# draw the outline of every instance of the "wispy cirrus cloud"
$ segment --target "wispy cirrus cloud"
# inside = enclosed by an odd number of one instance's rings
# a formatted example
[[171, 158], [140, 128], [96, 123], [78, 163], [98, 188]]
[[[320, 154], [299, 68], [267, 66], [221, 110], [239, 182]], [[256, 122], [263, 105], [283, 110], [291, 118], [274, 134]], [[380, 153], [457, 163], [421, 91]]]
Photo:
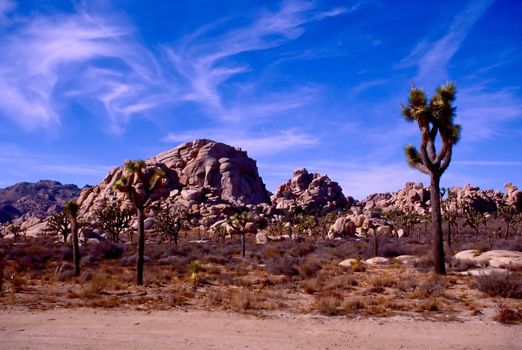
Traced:
[[410, 55], [401, 62], [400, 67], [411, 66], [418, 66], [418, 71], [415, 80], [419, 85], [432, 88], [444, 81], [448, 79], [447, 68], [450, 61], [462, 44], [475, 24], [487, 11], [495, 0], [477, 0], [475, 1], [469, 1], [464, 10], [455, 16], [445, 35], [434, 40], [423, 40], [416, 46]]
[[8, 15], [16, 9], [16, 4], [14, 1], [10, 0], [0, 0], [0, 25], [7, 24], [9, 23]]
[[309, 1], [288, 0], [282, 2], [279, 8], [275, 11], [261, 11], [252, 22], [247, 25], [223, 32], [216, 31], [220, 23], [205, 26], [194, 34], [183, 38], [177, 46], [164, 48], [167, 56], [186, 84], [184, 98], [202, 103], [215, 115], [227, 120], [232, 115], [238, 115], [237, 111], [241, 106], [226, 101], [220, 88], [224, 83], [233, 78], [249, 72], [251, 68], [248, 64], [237, 59], [238, 55], [250, 52], [265, 50], [278, 47], [298, 38], [304, 33], [306, 24], [337, 16], [347, 12], [354, 11], [357, 7], [348, 8], [342, 7], [331, 9], [319, 10], [314, 3]]
[[176, 144], [204, 138], [226, 143], [243, 149], [256, 156], [263, 155], [272, 154], [292, 149], [301, 148], [318, 144], [319, 139], [314, 136], [296, 129], [287, 129], [267, 134], [257, 133], [248, 133], [244, 131], [232, 130], [228, 128], [226, 129], [204, 129], [178, 133], [170, 133], [162, 139], [163, 142]]
[[11, 31], [0, 43], [0, 49], [3, 53], [0, 59], [0, 88], [3, 92], [0, 96], [0, 113], [29, 129], [57, 126], [61, 120], [60, 104], [64, 99], [73, 96], [77, 99], [90, 99], [101, 107], [111, 119], [109, 125], [112, 130], [118, 130], [128, 115], [152, 108], [158, 104], [158, 99], [154, 97], [163, 87], [159, 88], [160, 75], [156, 68], [155, 61], [151, 54], [134, 41], [132, 29], [124, 26], [108, 23], [104, 19], [91, 17], [83, 13], [50, 17], [32, 17], [17, 25]]
[[481, 141], [494, 138], [500, 137], [509, 133], [506, 127], [508, 123], [518, 119], [522, 119], [522, 100], [518, 97], [514, 88], [504, 88], [491, 91], [484, 84], [480, 84], [462, 89], [458, 94], [457, 106], [458, 104], [457, 115], [459, 123], [462, 123], [463, 129], [462, 137], [465, 142]]

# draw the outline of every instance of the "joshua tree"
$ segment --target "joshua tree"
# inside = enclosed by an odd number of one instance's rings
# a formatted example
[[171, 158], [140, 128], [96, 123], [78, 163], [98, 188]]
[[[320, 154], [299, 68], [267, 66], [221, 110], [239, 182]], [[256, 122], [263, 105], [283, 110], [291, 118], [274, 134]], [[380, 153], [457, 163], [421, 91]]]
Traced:
[[488, 218], [487, 215], [475, 209], [468, 204], [464, 206], [463, 214], [464, 222], [464, 226], [467, 226], [471, 228], [475, 231], [476, 237], [478, 237], [480, 233], [480, 228], [483, 224], [485, 226]]
[[[420, 151], [412, 145], [405, 146], [405, 153], [409, 165], [430, 176], [431, 181], [430, 190], [431, 213], [432, 223], [434, 269], [437, 274], [446, 274], [441, 217], [440, 190], [440, 178], [451, 162], [453, 146], [458, 143], [462, 127], [454, 122], [456, 108], [452, 106], [456, 96], [455, 84], [448, 83], [439, 87], [434, 95], [428, 100], [424, 91], [413, 86], [409, 94], [407, 106], [402, 106], [402, 114], [408, 122], [416, 122], [421, 132]], [[437, 135], [440, 135], [440, 149], [438, 153], [436, 148]]]
[[62, 235], [65, 243], [67, 242], [67, 238], [71, 230], [70, 223], [66, 213], [62, 211], [51, 216], [48, 220], [48, 224], [49, 230], [58, 234]]
[[228, 223], [233, 229], [234, 233], [241, 235], [241, 252], [243, 259], [246, 255], [246, 229], [245, 227], [248, 221], [249, 217], [249, 212], [246, 210], [235, 214], [229, 218]]
[[163, 233], [162, 238], [167, 236], [170, 240], [174, 239], [176, 247], [178, 244], [179, 233], [183, 226], [184, 222], [185, 224], [186, 218], [185, 213], [181, 209], [176, 207], [171, 207], [168, 203], [163, 207], [160, 206], [158, 214], [156, 216], [155, 226], [157, 230]]
[[456, 196], [455, 192], [451, 192], [451, 188], [441, 188], [441, 197], [444, 197], [445, 194], [447, 194], [447, 199], [441, 201], [442, 215], [443, 219], [447, 221], [447, 244], [449, 249], [451, 247], [452, 237], [452, 227], [455, 227], [457, 233], [458, 205], [456, 200]]
[[165, 173], [160, 169], [156, 167], [152, 168], [146, 168], [145, 162], [141, 160], [125, 161], [125, 174], [118, 178], [113, 184], [113, 188], [125, 193], [134, 206], [137, 212], [139, 238], [138, 249], [138, 256], [136, 268], [136, 284], [139, 286], [143, 285], [144, 248], [145, 244], [145, 231], [144, 227], [145, 213], [145, 208], [150, 204], [152, 191], [157, 188], [160, 184], [161, 179], [165, 178]]
[[64, 206], [64, 212], [69, 218], [71, 227], [72, 237], [73, 256], [74, 270], [77, 277], [80, 275], [80, 256], [78, 234], [77, 216], [79, 207], [76, 201], [67, 201]]
[[110, 237], [113, 242], [118, 243], [120, 234], [124, 231], [130, 227], [130, 223], [132, 218], [132, 214], [130, 210], [126, 209], [122, 209], [117, 203], [112, 202], [104, 207], [97, 210], [96, 213], [97, 221], [97, 225], [104, 230], [108, 232]]
[[506, 225], [505, 239], [508, 239], [511, 227], [515, 227], [519, 220], [520, 222], [521, 216], [517, 212], [515, 207], [506, 203], [500, 203], [497, 209], [496, 216], [502, 219]]

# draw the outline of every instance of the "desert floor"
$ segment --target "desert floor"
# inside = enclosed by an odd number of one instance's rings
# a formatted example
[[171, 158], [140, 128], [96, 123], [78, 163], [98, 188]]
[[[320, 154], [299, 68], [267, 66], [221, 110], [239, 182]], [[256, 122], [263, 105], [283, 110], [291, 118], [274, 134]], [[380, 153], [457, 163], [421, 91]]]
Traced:
[[349, 348], [368, 349], [522, 349], [522, 325], [506, 326], [493, 321], [472, 319], [461, 322], [436, 322], [402, 317], [354, 319], [306, 315], [277, 314], [267, 317], [258, 317], [236, 313], [174, 310], [166, 311], [154, 311], [110, 310], [82, 308], [78, 309], [59, 309], [44, 311], [34, 311], [23, 309], [0, 310], [0, 349], [190, 349], [345, 349]]

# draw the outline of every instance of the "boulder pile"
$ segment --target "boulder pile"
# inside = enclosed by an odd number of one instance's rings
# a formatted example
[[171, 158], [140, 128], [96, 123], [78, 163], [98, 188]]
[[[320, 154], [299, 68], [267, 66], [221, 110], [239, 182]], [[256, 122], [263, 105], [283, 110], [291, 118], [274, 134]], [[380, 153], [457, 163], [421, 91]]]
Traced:
[[[146, 160], [146, 169], [159, 168], [166, 174], [160, 185], [152, 194], [153, 203], [160, 200], [170, 203], [180, 205], [203, 218], [207, 226], [220, 219], [223, 213], [235, 206], [251, 206], [264, 204], [268, 207], [269, 199], [269, 194], [258, 172], [256, 162], [248, 156], [246, 152], [240, 149], [210, 140], [204, 139], [186, 143]], [[108, 202], [117, 202], [124, 206], [132, 206], [125, 195], [113, 189], [113, 183], [124, 173], [124, 167], [120, 166], [111, 170], [105, 179], [99, 184], [91, 188], [83, 190], [77, 200], [80, 207], [80, 214], [85, 218], [92, 218], [98, 208], [102, 207]]]
[[280, 186], [276, 192], [271, 198], [273, 206], [277, 209], [288, 211], [300, 210], [305, 212], [314, 213], [327, 213], [339, 209], [345, 208], [350, 204], [348, 200], [344, 195], [342, 190], [338, 183], [331, 180], [328, 176], [315, 173], [309, 173], [305, 168], [294, 171], [292, 178]]

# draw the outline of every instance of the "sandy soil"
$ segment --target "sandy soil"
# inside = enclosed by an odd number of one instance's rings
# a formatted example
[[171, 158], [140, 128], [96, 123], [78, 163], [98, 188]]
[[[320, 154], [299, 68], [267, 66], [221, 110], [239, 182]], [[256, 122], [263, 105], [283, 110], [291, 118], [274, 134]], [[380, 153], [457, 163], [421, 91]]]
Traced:
[[492, 321], [440, 322], [422, 321], [402, 318], [374, 319], [362, 319], [330, 318], [306, 315], [282, 315], [266, 318], [261, 318], [233, 313], [177, 310], [145, 312], [125, 310], [57, 309], [48, 311], [30, 311], [24, 310], [0, 311], [0, 349], [169, 349], [345, 349], [349, 348], [368, 349], [522, 349], [522, 326], [505, 326]]

